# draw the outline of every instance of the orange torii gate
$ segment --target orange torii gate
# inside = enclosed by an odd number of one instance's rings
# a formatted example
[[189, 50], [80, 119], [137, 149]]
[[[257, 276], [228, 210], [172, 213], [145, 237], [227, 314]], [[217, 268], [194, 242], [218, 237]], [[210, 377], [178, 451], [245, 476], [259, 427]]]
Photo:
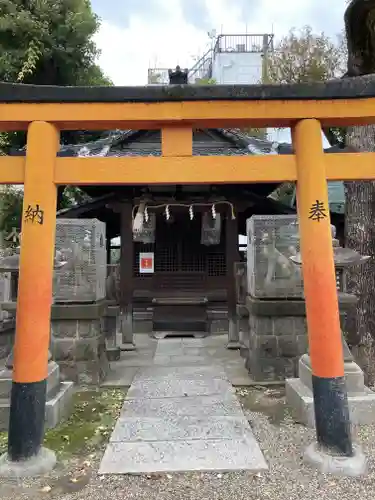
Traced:
[[[375, 124], [375, 84], [359, 77], [325, 84], [302, 84], [279, 86], [198, 86], [78, 88], [0, 84], [0, 131], [28, 130], [26, 157], [0, 157], [0, 184], [24, 184], [24, 201], [13, 381], [9, 432], [8, 455], [11, 462], [32, 459], [40, 453], [43, 433], [49, 338], [57, 190], [58, 185], [130, 184], [160, 184], [248, 183], [298, 181], [298, 209], [310, 351], [312, 364], [317, 436], [318, 443], [327, 449], [348, 457], [353, 456], [343, 359], [327, 193], [327, 180], [352, 180], [375, 179], [375, 153], [323, 154], [321, 127]], [[80, 158], [57, 158], [60, 130], [103, 130], [112, 128], [129, 129], [162, 129], [162, 157]], [[295, 155], [227, 157], [192, 156], [192, 134], [193, 128], [244, 127], [291, 127]]]

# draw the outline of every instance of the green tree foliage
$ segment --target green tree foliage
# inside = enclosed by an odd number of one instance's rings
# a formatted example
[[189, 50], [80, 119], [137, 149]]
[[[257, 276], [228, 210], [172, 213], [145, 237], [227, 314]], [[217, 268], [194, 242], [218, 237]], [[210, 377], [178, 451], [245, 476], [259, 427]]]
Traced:
[[268, 77], [271, 82], [285, 84], [294, 82], [297, 83], [324, 81], [340, 77], [346, 72], [346, 59], [345, 40], [340, 34], [335, 41], [322, 33], [318, 34], [314, 34], [310, 26], [306, 26], [299, 30], [293, 29], [276, 44], [274, 52], [269, 54], [268, 63]]
[[[270, 83], [278, 83], [282, 84], [299, 83], [324, 82], [331, 79], [340, 78], [345, 74], [346, 70], [347, 57], [346, 40], [343, 34], [339, 34], [334, 40], [323, 33], [315, 34], [310, 26], [306, 26], [299, 30], [293, 29], [276, 44], [274, 52], [269, 54], [267, 72]], [[323, 131], [331, 144], [345, 145], [345, 131], [338, 128]]]
[[[93, 41], [93, 36], [99, 28], [99, 20], [92, 10], [90, 0], [0, 0], [0, 81], [42, 85], [75, 86], [90, 85], [112, 85], [111, 81], [104, 75], [95, 61], [99, 53]], [[5, 151], [10, 147], [22, 147], [25, 143], [25, 133], [0, 134], [0, 149]], [[62, 142], [77, 142], [80, 134], [65, 132], [62, 135]]]
[[[23, 194], [23, 190], [16, 186], [2, 186], [0, 193], [0, 233], [4, 237], [0, 239], [0, 244], [3, 240], [6, 246], [11, 246], [17, 244], [11, 239], [6, 239], [11, 236], [14, 228], [18, 233], [21, 231]], [[73, 186], [68, 186], [63, 190], [60, 206], [61, 209], [70, 207], [78, 203], [81, 203], [90, 199], [85, 193], [78, 188]]]
[[95, 62], [98, 52], [93, 40], [93, 36], [99, 28], [99, 21], [97, 17], [92, 11], [89, 0], [0, 0], [0, 80], [10, 82], [18, 82], [42, 85], [107, 85], [111, 83], [103, 74]]
[[[0, 188], [0, 234], [2, 234], [4, 238], [0, 238], [0, 243], [11, 234], [13, 228], [15, 228], [19, 233], [22, 215], [23, 191], [15, 186], [5, 186]], [[5, 240], [4, 243], [8, 244]]]
[[195, 81], [196, 84], [203, 85], [213, 85], [217, 84], [217, 82], [215, 78], [207, 77], [203, 78], [200, 78]]
[[68, 208], [74, 205], [83, 203], [89, 201], [91, 198], [83, 191], [79, 188], [75, 186], [66, 186], [62, 194], [62, 197], [60, 205], [60, 209]]

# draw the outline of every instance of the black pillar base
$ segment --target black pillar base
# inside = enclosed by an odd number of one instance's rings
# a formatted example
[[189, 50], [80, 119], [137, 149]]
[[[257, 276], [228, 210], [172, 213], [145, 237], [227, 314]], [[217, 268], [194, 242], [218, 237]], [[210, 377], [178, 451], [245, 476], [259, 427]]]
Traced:
[[19, 383], [13, 382], [12, 386], [8, 440], [8, 451], [9, 459], [14, 462], [26, 460], [38, 454], [40, 450], [44, 435], [44, 430], [47, 380], [30, 383]]
[[329, 378], [322, 378], [313, 375], [312, 380], [317, 438], [318, 444], [322, 447], [333, 453], [349, 457], [353, 456], [349, 411], [345, 381], [345, 377]]

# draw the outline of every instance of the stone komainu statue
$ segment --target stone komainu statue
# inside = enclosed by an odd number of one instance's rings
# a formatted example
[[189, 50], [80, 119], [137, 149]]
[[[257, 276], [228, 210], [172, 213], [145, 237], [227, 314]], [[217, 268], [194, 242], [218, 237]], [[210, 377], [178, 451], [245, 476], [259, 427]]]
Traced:
[[345, 24], [348, 47], [348, 65], [346, 77], [352, 77], [371, 74], [375, 73], [375, 0], [351, 0], [345, 12]]

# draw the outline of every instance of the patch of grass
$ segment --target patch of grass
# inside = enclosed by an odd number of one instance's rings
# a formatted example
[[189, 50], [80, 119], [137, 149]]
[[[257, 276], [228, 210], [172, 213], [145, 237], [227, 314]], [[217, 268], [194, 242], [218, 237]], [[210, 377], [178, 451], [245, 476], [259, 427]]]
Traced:
[[[48, 430], [45, 435], [44, 446], [56, 452], [59, 459], [66, 459], [70, 457], [83, 455], [94, 451], [100, 448], [107, 443], [120, 412], [124, 400], [126, 395], [126, 391], [120, 390], [89, 390], [77, 392], [74, 396], [74, 405], [71, 417], [56, 428]], [[7, 445], [7, 433], [0, 433], [0, 452], [5, 452]]]
[[7, 432], [1, 432], [0, 435], [0, 454], [2, 454], [6, 452], [7, 446]]

